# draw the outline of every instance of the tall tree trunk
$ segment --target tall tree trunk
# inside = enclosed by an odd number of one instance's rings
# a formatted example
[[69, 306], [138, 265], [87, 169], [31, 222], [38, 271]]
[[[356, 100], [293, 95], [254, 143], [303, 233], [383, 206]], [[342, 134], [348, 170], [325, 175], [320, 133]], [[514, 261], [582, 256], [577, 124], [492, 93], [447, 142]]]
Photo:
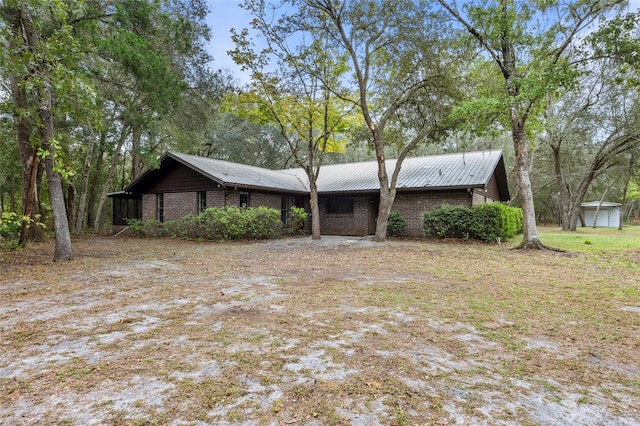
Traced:
[[[12, 100], [14, 108], [14, 116], [17, 140], [21, 159], [23, 188], [22, 199], [22, 216], [26, 216], [35, 221], [39, 221], [40, 211], [38, 176], [41, 161], [37, 155], [37, 151], [30, 143], [30, 127], [28, 98], [24, 83], [18, 76], [9, 75]], [[11, 12], [10, 24], [12, 36], [9, 42], [11, 50], [21, 49], [21, 46], [15, 46], [14, 40], [22, 39], [22, 25], [24, 10], [16, 9]], [[20, 235], [19, 244], [24, 247], [28, 241], [41, 240], [43, 236], [41, 227], [23, 221]]]
[[611, 186], [611, 184], [607, 186], [607, 187], [603, 193], [600, 200], [595, 212], [594, 216], [594, 220], [592, 226], [592, 228], [596, 229], [597, 227], [597, 221], [598, 215], [607, 193]]
[[[55, 170], [55, 148], [51, 142], [54, 136], [54, 130], [53, 117], [51, 112], [52, 104], [52, 97], [49, 80], [44, 77], [44, 87], [39, 90], [40, 104], [41, 104], [39, 114], [41, 122], [40, 127], [40, 133], [42, 146], [48, 154], [45, 159], [45, 169], [47, 178], [49, 197], [53, 215], [55, 240], [54, 262], [60, 262], [72, 259], [72, 251], [68, 220], [67, 219], [61, 175]], [[47, 70], [41, 69], [41, 73], [45, 74]]]
[[132, 126], [132, 148], [131, 152], [132, 168], [132, 175], [131, 179], [134, 180], [141, 174], [142, 168], [142, 162], [140, 153], [141, 151], [141, 131], [140, 127], [136, 122]]
[[[35, 149], [29, 144], [28, 137], [26, 142], [22, 140], [18, 136], [22, 165], [23, 188], [22, 203], [22, 215], [39, 222], [40, 218], [39, 179], [40, 160]], [[39, 241], [43, 239], [42, 226], [29, 225], [27, 222], [23, 222], [20, 237], [20, 245], [25, 246], [28, 241]]]
[[92, 132], [89, 138], [82, 175], [81, 191], [75, 225], [75, 235], [79, 235], [82, 233], [86, 212], [86, 203], [89, 186], [89, 180], [91, 168], [91, 161], [96, 140], [96, 135]]
[[86, 227], [93, 228], [96, 214], [96, 207], [99, 200], [99, 194], [101, 190], [100, 185], [100, 181], [104, 167], [104, 163], [106, 139], [106, 132], [101, 132], [98, 148], [95, 160], [95, 167], [92, 168], [93, 173], [90, 173], [89, 188], [87, 208], [87, 218], [85, 224]]
[[76, 211], [76, 190], [75, 186], [73, 182], [69, 182], [66, 186], [66, 194], [67, 194], [65, 199], [66, 203], [67, 218], [70, 229], [75, 222], [75, 216], [74, 212]]
[[318, 194], [317, 185], [315, 180], [310, 180], [310, 198], [312, 226], [312, 240], [320, 240], [321, 238], [320, 219]]
[[374, 237], [374, 241], [378, 242], [382, 242], [386, 241], [387, 232], [389, 215], [395, 199], [395, 189], [390, 189], [387, 187], [381, 187], [380, 196], [380, 203], [378, 212], [378, 216], [376, 224], [376, 229]]
[[627, 207], [627, 195], [629, 184], [634, 174], [634, 168], [636, 161], [637, 156], [635, 152], [632, 152], [630, 156], [629, 163], [626, 173], [622, 199], [620, 210], [620, 214], [619, 221], [618, 230], [622, 230], [624, 221], [624, 213]]
[[120, 153], [128, 133], [125, 129], [123, 129], [120, 136], [118, 143], [113, 155], [108, 175], [103, 187], [101, 195], [99, 199], [95, 220], [93, 227], [97, 233], [99, 230], [103, 207], [116, 172], [118, 162], [120, 157]]
[[560, 150], [560, 145], [553, 145], [552, 150], [556, 182], [558, 189], [558, 206], [560, 214], [560, 225], [562, 226], [562, 230], [569, 230], [571, 221], [570, 216], [570, 195], [562, 172]]
[[376, 229], [374, 237], [374, 241], [378, 242], [382, 242], [386, 241], [388, 220], [395, 197], [395, 188], [390, 188], [389, 183], [389, 178], [387, 172], [383, 148], [382, 135], [379, 127], [372, 130], [374, 140], [375, 150], [378, 167], [378, 178], [380, 186], [380, 201], [378, 213], [378, 219], [376, 223]]
[[517, 181], [519, 188], [522, 201], [523, 219], [523, 239], [518, 248], [522, 249], [543, 248], [537, 233], [537, 225], [536, 221], [532, 187], [529, 174], [529, 161], [528, 142], [526, 137], [524, 120], [521, 118], [517, 108], [512, 105], [511, 110], [512, 133], [515, 153]]

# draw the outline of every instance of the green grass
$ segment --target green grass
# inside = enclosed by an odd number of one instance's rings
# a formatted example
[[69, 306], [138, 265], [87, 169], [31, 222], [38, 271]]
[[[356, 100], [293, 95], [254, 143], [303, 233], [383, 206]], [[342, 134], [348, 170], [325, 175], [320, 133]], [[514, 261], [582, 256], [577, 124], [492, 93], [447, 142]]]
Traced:
[[[615, 228], [598, 228], [594, 229], [590, 227], [578, 228], [575, 232], [563, 231], [557, 227], [538, 226], [538, 231], [541, 241], [546, 245], [553, 247], [571, 251], [596, 253], [617, 251], [633, 249], [640, 249], [640, 226], [625, 226], [621, 231]], [[513, 240], [519, 242], [518, 235]]]

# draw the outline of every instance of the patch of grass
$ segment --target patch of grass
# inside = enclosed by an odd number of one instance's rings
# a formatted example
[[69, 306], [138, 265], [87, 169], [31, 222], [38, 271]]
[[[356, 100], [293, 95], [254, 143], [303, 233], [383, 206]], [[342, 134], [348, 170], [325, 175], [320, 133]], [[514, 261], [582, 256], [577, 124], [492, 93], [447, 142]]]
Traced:
[[86, 381], [91, 374], [96, 370], [97, 366], [95, 365], [88, 365], [85, 361], [75, 357], [71, 362], [65, 364], [55, 371], [55, 376], [57, 381], [61, 383], [69, 383], [78, 386], [82, 386], [84, 381]]
[[24, 347], [25, 345], [41, 343], [46, 337], [45, 321], [23, 321], [16, 324], [15, 325], [12, 330], [5, 334], [6, 340], [10, 342], [10, 345], [18, 349]]
[[640, 249], [640, 226], [625, 226], [621, 231], [615, 228], [598, 228], [594, 229], [590, 227], [578, 228], [575, 232], [567, 231], [563, 231], [557, 227], [543, 226], [539, 226], [538, 229], [540, 238], [543, 243], [549, 246], [577, 252], [589, 252], [594, 253], [609, 252], [613, 252], [625, 250], [635, 250]]

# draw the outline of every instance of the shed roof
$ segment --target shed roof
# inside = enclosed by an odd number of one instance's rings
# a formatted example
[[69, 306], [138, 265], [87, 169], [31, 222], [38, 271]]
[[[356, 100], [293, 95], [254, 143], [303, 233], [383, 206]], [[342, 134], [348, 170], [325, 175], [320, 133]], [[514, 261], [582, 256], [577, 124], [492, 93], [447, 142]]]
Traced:
[[[509, 200], [509, 194], [503, 157], [500, 150], [407, 158], [403, 161], [396, 188], [402, 190], [485, 188], [495, 172], [501, 200]], [[261, 189], [301, 193], [309, 193], [309, 183], [305, 172], [302, 168], [279, 170], [273, 170], [192, 155], [168, 152], [160, 159], [160, 167], [171, 162], [178, 162], [208, 177], [220, 185], [251, 189]], [[335, 193], [374, 192], [379, 190], [377, 161], [327, 165], [322, 166], [317, 182], [319, 193]], [[124, 190], [130, 192], [144, 192], [144, 188], [159, 174], [157, 170], [147, 170]], [[387, 160], [386, 165], [390, 176], [395, 167], [396, 160]]]
[[[580, 206], [587, 208], [596, 208], [600, 205], [600, 201], [592, 201], [590, 202], [583, 202]], [[621, 207], [621, 203], [609, 202], [602, 202], [601, 207]]]

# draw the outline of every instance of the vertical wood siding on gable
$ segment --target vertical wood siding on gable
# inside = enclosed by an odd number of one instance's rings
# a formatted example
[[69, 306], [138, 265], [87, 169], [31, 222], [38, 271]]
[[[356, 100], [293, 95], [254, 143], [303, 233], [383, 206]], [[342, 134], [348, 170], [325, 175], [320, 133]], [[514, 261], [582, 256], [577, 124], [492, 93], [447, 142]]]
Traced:
[[179, 163], [172, 163], [163, 169], [159, 170], [159, 174], [155, 180], [150, 184], [146, 192], [151, 193], [185, 192], [196, 191], [201, 191], [215, 189], [217, 186], [216, 182], [189, 168]]
[[491, 200], [491, 202], [500, 200], [500, 195], [498, 187], [497, 179], [495, 173], [494, 173], [491, 178], [487, 185], [486, 190], [487, 190], [485, 194], [484, 195], [486, 196], [488, 200]]

